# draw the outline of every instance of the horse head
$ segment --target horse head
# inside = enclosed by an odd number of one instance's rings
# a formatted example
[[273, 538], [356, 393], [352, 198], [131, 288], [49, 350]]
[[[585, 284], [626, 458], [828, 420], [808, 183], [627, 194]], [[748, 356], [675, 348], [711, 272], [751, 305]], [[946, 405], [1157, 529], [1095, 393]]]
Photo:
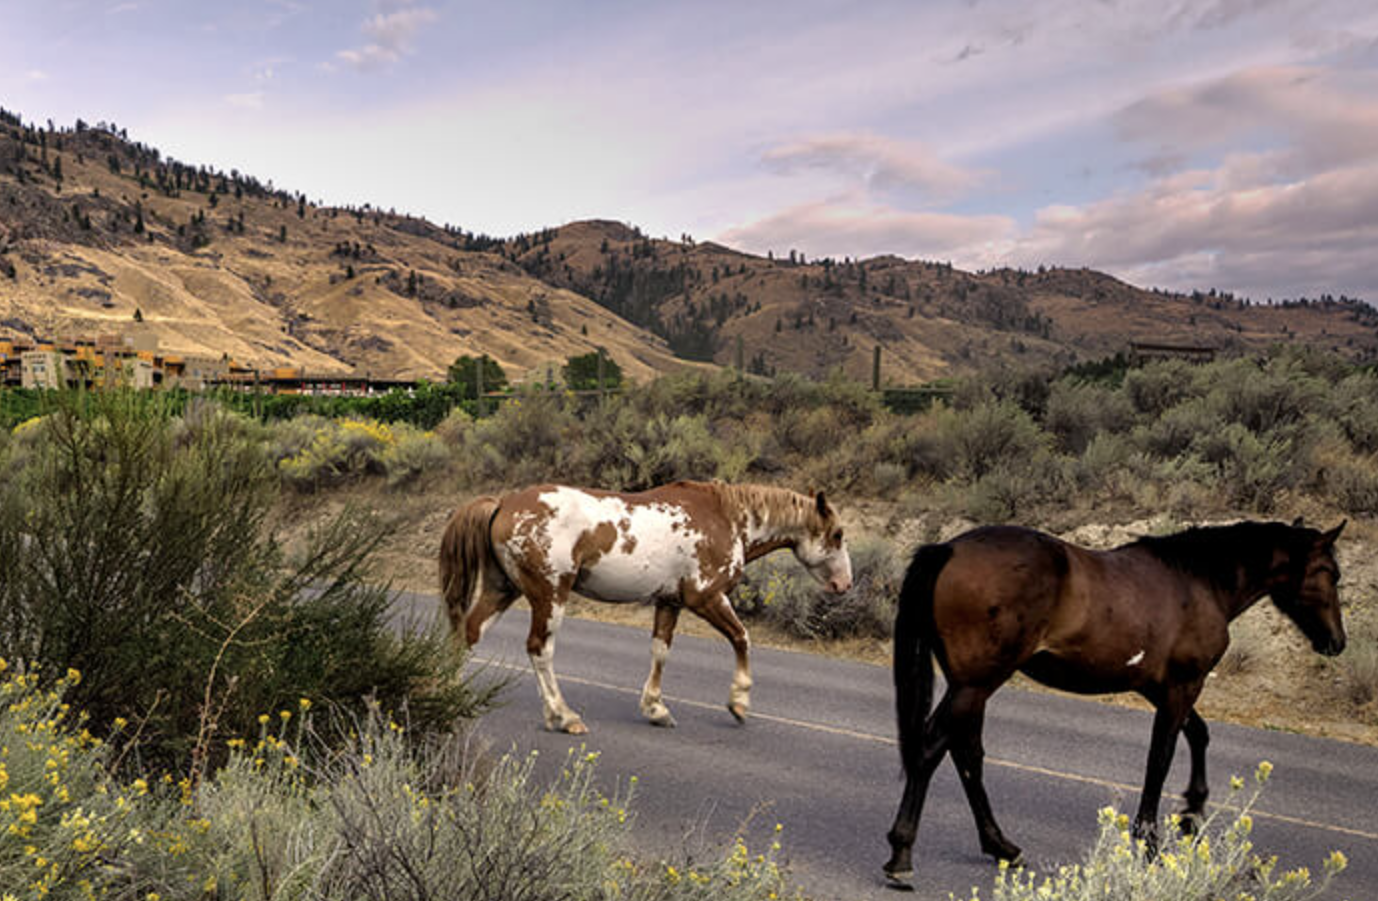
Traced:
[[1342, 524], [1325, 533], [1295, 523], [1289, 530], [1289, 539], [1284, 546], [1275, 550], [1273, 568], [1270, 578], [1270, 594], [1277, 607], [1296, 623], [1316, 651], [1327, 656], [1336, 656], [1345, 649], [1346, 638], [1337, 588], [1340, 577], [1340, 570], [1333, 553], [1334, 545], [1346, 523]]
[[811, 516], [806, 535], [795, 544], [794, 551], [796, 556], [814, 578], [824, 585], [827, 590], [835, 594], [845, 593], [852, 587], [852, 572], [849, 554], [837, 514], [820, 490], [815, 497], [816, 518]]

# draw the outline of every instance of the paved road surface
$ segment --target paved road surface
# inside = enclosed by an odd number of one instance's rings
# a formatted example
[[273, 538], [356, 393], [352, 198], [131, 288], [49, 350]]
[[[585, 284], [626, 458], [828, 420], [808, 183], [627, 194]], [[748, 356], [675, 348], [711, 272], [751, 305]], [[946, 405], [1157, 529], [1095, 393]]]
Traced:
[[[797, 879], [816, 899], [904, 898], [883, 885], [879, 872], [889, 850], [885, 839], [901, 790], [888, 669], [769, 649], [753, 649], [753, 718], [740, 727], [724, 709], [733, 659], [726, 641], [677, 636], [665, 677], [666, 701], [680, 724], [673, 730], [653, 728], [641, 719], [636, 701], [649, 664], [649, 626], [643, 630], [570, 618], [559, 635], [555, 664], [566, 699], [584, 716], [592, 734], [579, 738], [545, 732], [524, 646], [527, 615], [524, 607], [513, 610], [487, 634], [475, 653], [492, 671], [517, 675], [504, 707], [484, 718], [483, 729], [499, 748], [539, 749], [552, 767], [581, 743], [601, 752], [600, 771], [608, 781], [637, 774], [636, 826], [647, 849], [665, 851], [722, 842], [747, 820], [750, 846], [768, 845], [775, 822], [783, 823], [787, 858]], [[1001, 827], [1036, 867], [1075, 861], [1096, 834], [1096, 811], [1109, 802], [1132, 812], [1143, 774], [1151, 715], [1079, 699], [1007, 688], [993, 698], [986, 718], [987, 786]], [[1261, 849], [1281, 854], [1283, 866], [1307, 865], [1315, 870], [1332, 849], [1342, 849], [1351, 862], [1331, 898], [1378, 899], [1378, 749], [1224, 724], [1211, 724], [1210, 779], [1217, 800], [1226, 795], [1230, 774], [1248, 775], [1265, 758], [1277, 768], [1255, 818], [1254, 840]], [[989, 898], [993, 867], [979, 852], [974, 826], [951, 763], [944, 762], [931, 787], [915, 853], [917, 898], [966, 897], [974, 884]], [[1183, 788], [1188, 767], [1183, 746], [1169, 775], [1169, 789]], [[417, 611], [434, 610], [434, 599], [410, 596]]]

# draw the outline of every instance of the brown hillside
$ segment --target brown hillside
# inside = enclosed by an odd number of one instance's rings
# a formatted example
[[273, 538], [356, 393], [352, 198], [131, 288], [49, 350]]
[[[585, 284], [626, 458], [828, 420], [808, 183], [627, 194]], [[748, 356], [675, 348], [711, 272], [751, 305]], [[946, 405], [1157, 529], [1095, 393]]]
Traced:
[[383, 377], [438, 378], [459, 354], [489, 353], [517, 378], [558, 367], [565, 358], [604, 346], [633, 378], [704, 362], [732, 364], [740, 344], [744, 364], [756, 372], [797, 371], [818, 375], [840, 367], [855, 378], [869, 378], [874, 349], [880, 345], [886, 383], [911, 384], [1007, 362], [1062, 365], [1117, 353], [1136, 340], [1252, 350], [1291, 340], [1332, 348], [1360, 361], [1378, 358], [1378, 310], [1349, 300], [1271, 306], [1251, 305], [1224, 296], [1167, 294], [1143, 290], [1089, 270], [964, 272], [944, 263], [880, 257], [863, 261], [757, 257], [707, 241], [653, 239], [620, 222], [588, 221], [499, 241], [381, 210], [324, 208], [250, 177], [186, 166], [104, 128], [39, 129], [0, 111], [0, 336], [45, 338], [144, 333], [172, 352], [222, 356], [255, 366], [296, 365], [318, 373], [356, 371]]
[[680, 353], [725, 364], [733, 362], [740, 336], [745, 363], [758, 371], [795, 370], [819, 374], [839, 365], [855, 377], [869, 378], [873, 348], [883, 346], [883, 379], [900, 385], [980, 369], [994, 361], [1069, 363], [1123, 352], [1131, 341], [1205, 345], [1224, 351], [1258, 349], [1280, 342], [1304, 342], [1362, 360], [1378, 358], [1378, 311], [1362, 302], [1330, 300], [1280, 305], [1252, 305], [1226, 296], [1169, 294], [1136, 288], [1102, 273], [1086, 270], [962, 272], [947, 264], [882, 257], [861, 261], [756, 258], [715, 244], [652, 239], [616, 222], [582, 222], [511, 240], [506, 251], [533, 275], [591, 297], [624, 317], [661, 335]]
[[494, 253], [476, 249], [473, 237], [382, 211], [321, 208], [242, 176], [185, 167], [102, 130], [51, 131], [26, 128], [0, 121], [0, 336], [53, 338], [115, 334], [156, 336], [162, 349], [189, 354], [226, 356], [257, 367], [296, 365], [318, 373], [356, 371], [384, 377], [438, 378], [459, 354], [490, 353], [516, 377], [545, 371], [601, 345], [633, 376], [642, 377], [683, 367], [661, 339], [614, 316], [584, 297], [540, 282]]

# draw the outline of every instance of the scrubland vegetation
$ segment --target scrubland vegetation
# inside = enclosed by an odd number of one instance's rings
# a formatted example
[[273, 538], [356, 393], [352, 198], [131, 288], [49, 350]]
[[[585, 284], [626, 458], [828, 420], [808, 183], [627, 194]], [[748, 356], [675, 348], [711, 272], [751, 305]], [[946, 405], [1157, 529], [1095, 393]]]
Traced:
[[[1250, 837], [1253, 823], [1252, 812], [1271, 773], [1272, 765], [1263, 761], [1256, 770], [1250, 790], [1241, 777], [1232, 777], [1230, 797], [1191, 832], [1174, 816], [1167, 821], [1168, 833], [1157, 854], [1147, 854], [1142, 841], [1131, 838], [1128, 815], [1106, 806], [1099, 813], [1099, 836], [1081, 862], [1063, 866], [1053, 873], [1040, 872], [1036, 868], [1016, 869], [1002, 863], [993, 891], [994, 901], [1122, 901], [1126, 899], [1153, 899], [1157, 901], [1189, 901], [1209, 899], [1236, 901], [1302, 901], [1322, 896], [1335, 876], [1348, 866], [1343, 852], [1332, 851], [1314, 876], [1308, 867], [1279, 871], [1277, 857], [1259, 855]], [[970, 901], [980, 901], [980, 890], [973, 890]]]
[[[290, 461], [321, 442], [314, 437], [289, 453], [274, 449], [300, 422], [270, 430], [210, 403], [178, 406], [154, 395], [114, 392], [48, 397], [42, 416], [6, 432], [0, 453], [0, 891], [4, 898], [253, 899], [520, 898], [763, 899], [788, 895], [773, 847], [752, 856], [740, 842], [702, 860], [647, 861], [632, 855], [631, 781], [610, 795], [594, 787], [596, 753], [572, 755], [553, 783], [536, 778], [532, 763], [470, 747], [466, 725], [486, 709], [501, 686], [462, 672], [463, 655], [426, 622], [397, 627], [388, 590], [370, 581], [370, 562], [382, 529], [370, 515], [348, 510], [289, 553], [266, 523], [281, 484], [294, 484]], [[397, 445], [408, 428], [332, 422], [348, 449], [331, 477], [346, 477], [355, 463]]]
[[[864, 387], [845, 380], [744, 379], [730, 373], [670, 376], [600, 399], [547, 390], [517, 390], [483, 418], [437, 389], [423, 400], [258, 418], [213, 400], [115, 392], [7, 400], [0, 438], [0, 655], [6, 659], [0, 711], [0, 886], [16, 898], [776, 898], [790, 893], [770, 848], [758, 856], [739, 843], [700, 861], [647, 862], [631, 849], [632, 784], [608, 793], [595, 789], [595, 755], [574, 754], [552, 784], [536, 778], [531, 763], [470, 748], [465, 727], [490, 705], [498, 688], [464, 673], [463, 656], [428, 622], [396, 628], [390, 595], [372, 569], [386, 527], [368, 511], [346, 509], [306, 536], [275, 533], [272, 512], [281, 499], [375, 479], [381, 492], [480, 491], [554, 479], [631, 490], [683, 477], [768, 481], [893, 504], [925, 516], [1042, 523], [1086, 517], [1164, 515], [1177, 522], [1311, 510], [1368, 518], [1378, 514], [1378, 376], [1330, 358], [1283, 350], [1267, 358], [992, 377], [960, 384], [950, 399], [916, 415], [893, 415]], [[1112, 816], [1088, 862], [1037, 885], [1015, 872], [1002, 875], [998, 898], [1207, 897], [1202, 891], [1303, 898], [1299, 879], [1265, 892], [1247, 844], [1247, 803], [1241, 815], [1207, 829], [1214, 859], [1186, 837], [1154, 862], [1126, 850]], [[828, 605], [792, 559], [778, 555], [753, 566], [734, 600], [743, 614], [805, 638], [886, 637], [905, 551], [877, 537], [852, 536], [856, 590]], [[1351, 609], [1351, 642], [1333, 689], [1370, 710], [1378, 693], [1378, 622], [1373, 611]]]
[[[1005, 371], [958, 383], [951, 396], [912, 416], [892, 413], [863, 385], [838, 377], [818, 383], [789, 374], [768, 381], [727, 372], [683, 374], [628, 387], [601, 400], [548, 390], [517, 390], [488, 415], [475, 419], [472, 407], [457, 406], [430, 430], [401, 419], [307, 416], [267, 422], [262, 438], [284, 484], [302, 493], [369, 479], [397, 491], [452, 490], [471, 493], [554, 480], [632, 491], [679, 478], [772, 481], [802, 490], [823, 488], [844, 499], [889, 504], [925, 523], [931, 537], [946, 521], [1018, 522], [1045, 527], [1152, 518], [1164, 529], [1239, 516], [1345, 515], [1366, 520], [1378, 514], [1378, 374], [1331, 356], [1286, 347], [1262, 358], [1234, 358], [1203, 365], [1168, 360], [1133, 368], [1116, 359], [1059, 373]], [[908, 549], [864, 538], [855, 542], [859, 586], [844, 602], [824, 601], [792, 559], [776, 556], [753, 566], [734, 600], [743, 612], [805, 639], [888, 635], [894, 591]], [[1378, 692], [1378, 612], [1351, 608], [1351, 650], [1334, 665], [1353, 703], [1371, 709]]]

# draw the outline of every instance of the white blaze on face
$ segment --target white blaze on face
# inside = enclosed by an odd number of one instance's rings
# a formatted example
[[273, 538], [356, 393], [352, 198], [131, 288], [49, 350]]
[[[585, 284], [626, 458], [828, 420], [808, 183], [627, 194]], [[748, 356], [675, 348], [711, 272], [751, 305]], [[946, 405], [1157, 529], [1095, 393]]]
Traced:
[[704, 587], [697, 549], [704, 536], [692, 526], [685, 510], [670, 504], [629, 504], [617, 497], [597, 497], [573, 488], [563, 487], [541, 494], [538, 500], [554, 511], [548, 523], [552, 580], [575, 572], [577, 565], [573, 551], [581, 536], [606, 522], [618, 530], [613, 547], [579, 575], [579, 592], [601, 600], [630, 602], [677, 594], [682, 581], [687, 580], [699, 587]]

